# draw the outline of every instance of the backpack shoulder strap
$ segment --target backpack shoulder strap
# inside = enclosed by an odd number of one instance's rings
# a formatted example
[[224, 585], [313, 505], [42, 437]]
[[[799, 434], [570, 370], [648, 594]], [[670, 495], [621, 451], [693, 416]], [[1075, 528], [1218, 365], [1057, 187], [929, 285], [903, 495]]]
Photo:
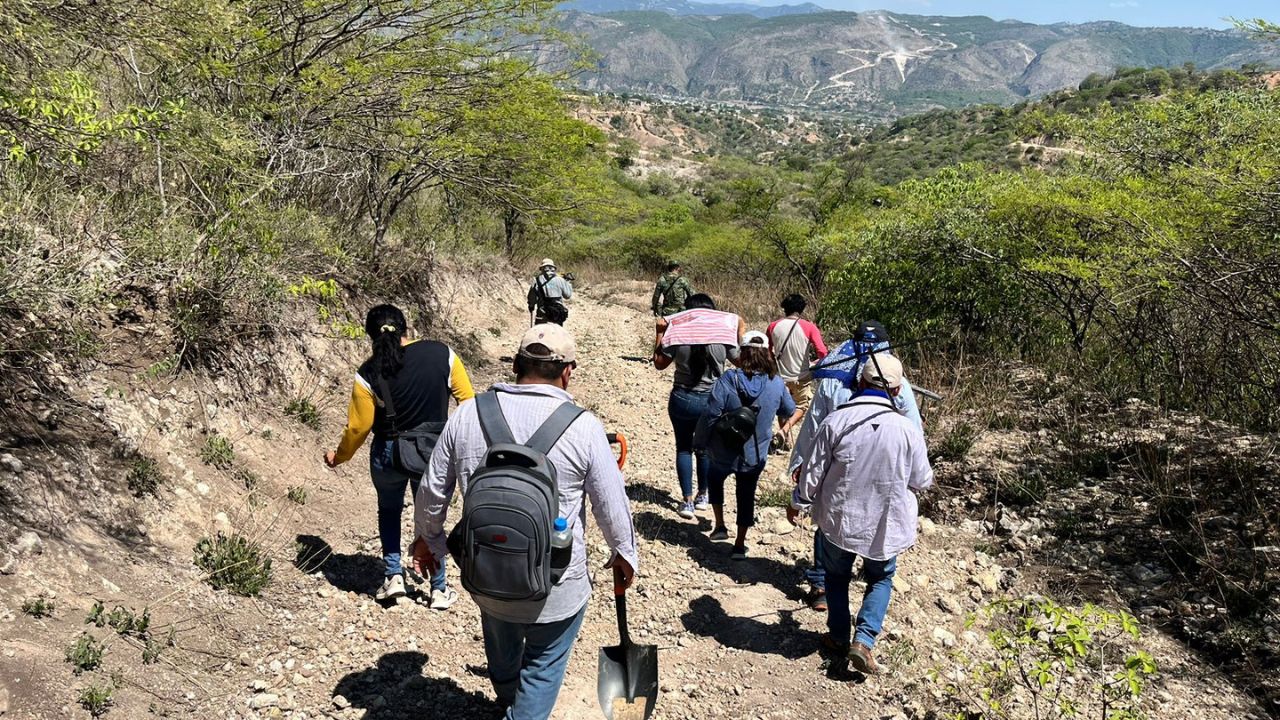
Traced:
[[393, 400], [388, 381], [384, 376], [378, 375], [379, 398], [382, 403], [386, 419], [391, 428], [393, 435], [398, 435], [397, 423], [396, 422], [397, 417]]
[[516, 444], [508, 423], [502, 413], [498, 398], [497, 392], [489, 391], [477, 395], [475, 399], [479, 421], [483, 432], [490, 446], [501, 444]]
[[[790, 330], [789, 330], [782, 343], [775, 354], [780, 355], [784, 352], [795, 331], [800, 325], [800, 319], [796, 317]], [[807, 336], [806, 338], [806, 344], [807, 342]]]
[[559, 406], [543, 423], [525, 444], [529, 448], [546, 456], [567, 430], [586, 410], [571, 402], [566, 401]]

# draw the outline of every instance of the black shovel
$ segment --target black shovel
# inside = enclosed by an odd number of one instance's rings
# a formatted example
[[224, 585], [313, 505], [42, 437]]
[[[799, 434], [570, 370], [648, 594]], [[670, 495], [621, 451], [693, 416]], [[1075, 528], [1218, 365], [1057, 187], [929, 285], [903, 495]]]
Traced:
[[598, 677], [598, 697], [605, 716], [611, 720], [646, 720], [653, 714], [658, 694], [658, 669], [656, 645], [636, 645], [631, 642], [627, 622], [625, 588], [615, 587], [615, 600], [621, 645], [603, 647], [599, 652]]

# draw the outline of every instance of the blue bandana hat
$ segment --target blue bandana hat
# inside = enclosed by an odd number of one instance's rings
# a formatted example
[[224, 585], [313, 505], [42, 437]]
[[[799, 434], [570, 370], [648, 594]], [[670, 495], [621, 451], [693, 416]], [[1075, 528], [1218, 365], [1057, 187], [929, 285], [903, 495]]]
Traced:
[[848, 340], [832, 352], [819, 363], [821, 367], [813, 372], [814, 380], [837, 379], [846, 387], [851, 389], [856, 387], [864, 366], [872, 354], [889, 350], [890, 345], [888, 341], [871, 342], [863, 340]]

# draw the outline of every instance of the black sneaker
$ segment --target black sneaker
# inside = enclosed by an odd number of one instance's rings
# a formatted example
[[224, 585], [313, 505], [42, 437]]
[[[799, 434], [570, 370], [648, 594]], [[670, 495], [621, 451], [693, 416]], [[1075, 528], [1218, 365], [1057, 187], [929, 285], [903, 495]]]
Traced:
[[745, 560], [747, 557], [747, 550], [745, 545], [735, 545], [731, 555], [731, 559], [737, 561]]

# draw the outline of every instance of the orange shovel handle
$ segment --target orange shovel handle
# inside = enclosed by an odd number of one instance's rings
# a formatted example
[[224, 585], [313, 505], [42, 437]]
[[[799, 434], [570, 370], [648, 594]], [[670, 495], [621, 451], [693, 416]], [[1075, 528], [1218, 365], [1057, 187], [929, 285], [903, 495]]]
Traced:
[[608, 433], [607, 438], [609, 443], [619, 445], [620, 449], [620, 454], [616, 461], [620, 470], [623, 468], [627, 459], [628, 449], [627, 441], [624, 435], [620, 433]]

